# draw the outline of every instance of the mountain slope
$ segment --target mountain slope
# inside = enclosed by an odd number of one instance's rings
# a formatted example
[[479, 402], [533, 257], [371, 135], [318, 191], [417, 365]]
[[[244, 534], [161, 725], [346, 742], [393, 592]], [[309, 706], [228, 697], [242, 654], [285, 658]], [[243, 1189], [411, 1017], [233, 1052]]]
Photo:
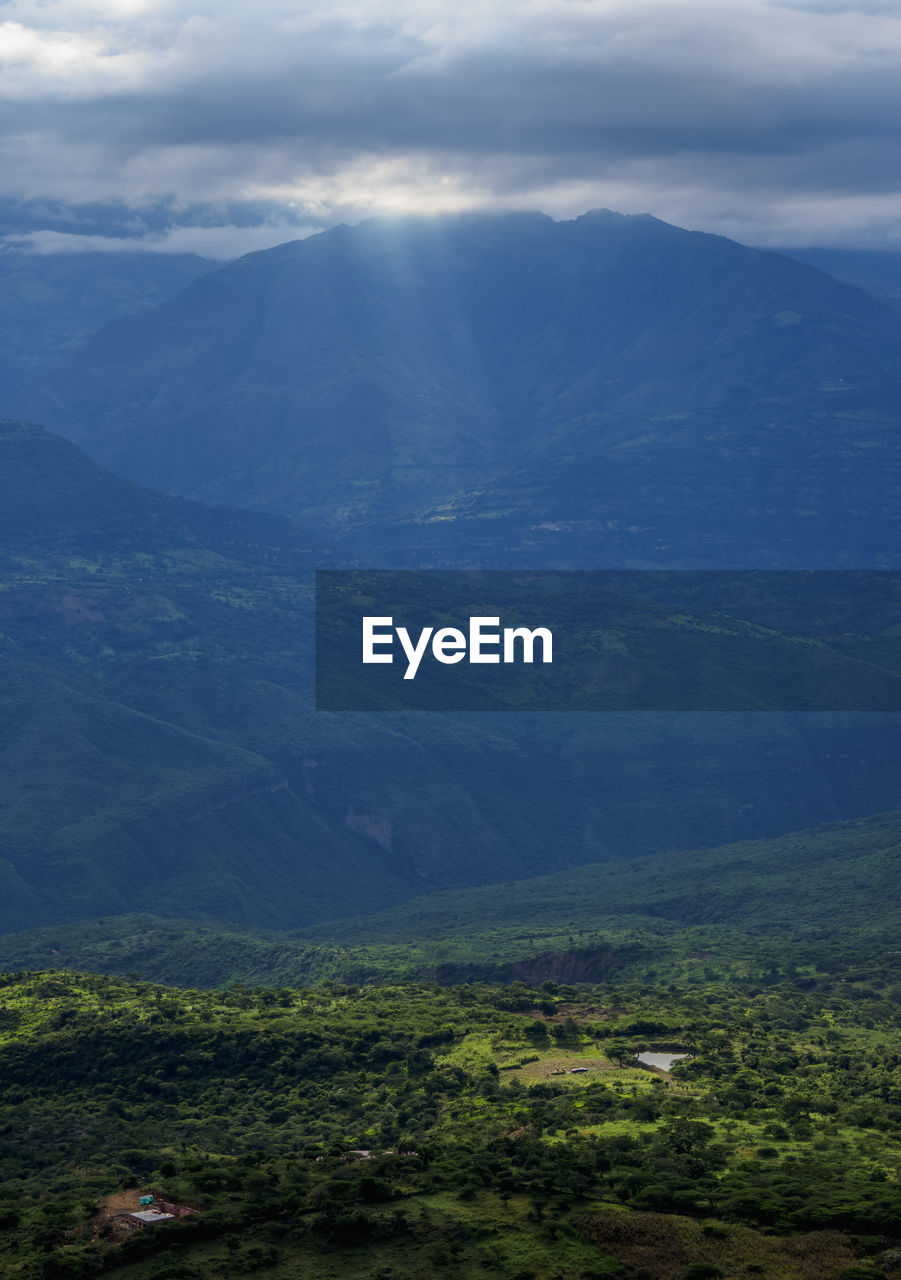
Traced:
[[[182, 714], [170, 669], [201, 669], [194, 696], [204, 692], [203, 649], [229, 628], [229, 600], [259, 602], [282, 581], [266, 562], [304, 563], [303, 545], [291, 527], [250, 515], [205, 509], [144, 491], [111, 476], [69, 444], [22, 424], [4, 424], [0, 430], [0, 531], [3, 537], [0, 648], [4, 898], [1, 920], [5, 928], [112, 913], [141, 905], [179, 914], [216, 914], [259, 922], [319, 914], [331, 894], [402, 894], [403, 877], [335, 835], [272, 762], [236, 733]], [[261, 632], [274, 644], [272, 611], [261, 608]], [[253, 850], [253, 876], [246, 870], [249, 850]]]
[[5, 862], [0, 929], [21, 929], [128, 912], [225, 919], [257, 927], [292, 928], [341, 914], [375, 910], [427, 891], [523, 877], [591, 861], [761, 836], [901, 805], [901, 727], [896, 716], [828, 715], [328, 715], [312, 710], [311, 567], [329, 561], [315, 534], [269, 516], [204, 507], [149, 492], [111, 475], [66, 441], [22, 424], [0, 424], [0, 793], [0, 856]]
[[806, 983], [817, 973], [828, 987], [838, 978], [899, 980], [901, 959], [894, 944], [901, 921], [901, 813], [796, 832], [779, 838], [586, 866], [540, 878], [422, 896], [383, 913], [356, 920], [339, 920], [292, 933], [261, 933], [231, 926], [128, 915], [87, 924], [34, 930], [0, 938], [0, 965], [7, 969], [71, 968], [122, 974], [137, 971], [148, 979], [212, 987], [236, 980], [253, 983], [300, 983], [332, 978], [340, 981], [465, 980], [591, 981], [611, 975], [663, 981], [662, 975], [782, 973]]
[[37, 374], [45, 361], [70, 353], [103, 325], [160, 305], [216, 265], [193, 254], [163, 254], [142, 252], [37, 254], [5, 249], [0, 251], [0, 410]]
[[901, 301], [901, 252], [889, 250], [851, 250], [832, 248], [794, 248], [782, 251], [787, 255], [827, 273], [839, 280], [856, 286], [877, 297], [891, 301], [897, 306]]
[[893, 308], [796, 261], [641, 217], [601, 212], [558, 224], [540, 214], [371, 221], [246, 257], [198, 280], [158, 310], [102, 330], [25, 400], [29, 413], [71, 436], [118, 471], [171, 492], [316, 516], [338, 531], [379, 524], [359, 542], [364, 553], [432, 562], [619, 563], [628, 557], [708, 563], [805, 565], [890, 562], [899, 521], [897, 428], [901, 386], [901, 320]]
[[476, 934], [498, 926], [539, 929], [552, 925], [578, 930], [597, 927], [599, 920], [619, 917], [688, 926], [728, 925], [746, 933], [784, 931], [799, 939], [812, 930], [825, 930], [827, 939], [840, 937], [843, 929], [894, 932], [901, 921], [901, 813], [892, 813], [763, 840], [588, 866], [514, 884], [482, 886], [479, 890], [434, 894], [365, 920], [328, 924], [307, 934], [350, 944], [388, 939], [395, 943], [452, 936], [463, 921]]

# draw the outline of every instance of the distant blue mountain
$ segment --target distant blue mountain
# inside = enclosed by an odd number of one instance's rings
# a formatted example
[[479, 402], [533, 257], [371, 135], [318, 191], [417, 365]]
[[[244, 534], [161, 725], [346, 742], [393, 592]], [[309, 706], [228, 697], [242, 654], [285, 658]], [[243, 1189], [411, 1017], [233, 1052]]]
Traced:
[[198, 279], [158, 309], [107, 326], [13, 406], [75, 439], [115, 471], [172, 493], [314, 519], [367, 557], [403, 563], [820, 565], [893, 564], [901, 510], [901, 317], [891, 305], [797, 261], [643, 217], [598, 211], [565, 223], [537, 214], [374, 220], [250, 255]]
[[216, 264], [195, 255], [142, 252], [69, 252], [42, 254], [0, 248], [0, 399], [7, 401], [32, 379], [39, 378], [44, 361], [71, 353], [99, 328], [120, 318], [159, 306], [203, 273], [215, 269]]
[[787, 255], [827, 273], [844, 282], [855, 285], [878, 297], [901, 305], [901, 252], [889, 250], [858, 250], [814, 247], [781, 250]]

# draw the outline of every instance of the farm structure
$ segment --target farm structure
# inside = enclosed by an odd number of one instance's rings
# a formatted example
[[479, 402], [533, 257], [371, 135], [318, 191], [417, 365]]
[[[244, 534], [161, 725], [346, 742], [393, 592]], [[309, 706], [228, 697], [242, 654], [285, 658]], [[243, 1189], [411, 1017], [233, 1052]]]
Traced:
[[158, 1195], [150, 1196], [133, 1190], [112, 1195], [101, 1202], [100, 1210], [93, 1220], [94, 1236], [120, 1243], [135, 1231], [171, 1222], [200, 1212], [200, 1208]]
[[173, 1202], [150, 1195], [144, 1195], [139, 1198], [139, 1209], [128, 1212], [126, 1216], [141, 1226], [148, 1226], [167, 1221], [172, 1221], [193, 1214], [197, 1214], [198, 1210], [177, 1202]]
[[165, 1212], [160, 1208], [151, 1208], [138, 1210], [128, 1215], [132, 1220], [143, 1226], [151, 1225], [162, 1222], [175, 1220], [175, 1214]]

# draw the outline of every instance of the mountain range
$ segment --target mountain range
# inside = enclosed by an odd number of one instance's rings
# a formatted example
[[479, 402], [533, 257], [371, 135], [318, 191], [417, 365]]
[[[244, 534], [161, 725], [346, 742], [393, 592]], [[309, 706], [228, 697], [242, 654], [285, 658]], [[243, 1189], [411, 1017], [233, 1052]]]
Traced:
[[[229, 263], [27, 262], [0, 279], [0, 321], [16, 330], [1, 356], [0, 498], [0, 1072], [7, 1109], [0, 1123], [0, 1245], [22, 1280], [81, 1276], [366, 1275], [651, 1276], [669, 1280], [755, 1273], [833, 1280], [885, 1276], [901, 1254], [897, 1138], [901, 812], [901, 722], [896, 714], [720, 712], [328, 712], [314, 710], [314, 569], [345, 566], [898, 567], [898, 305], [797, 261], [642, 219], [599, 213], [561, 224], [539, 215], [370, 222]], [[719, 687], [742, 706], [759, 673], [788, 696], [825, 693], [828, 706], [884, 705], [901, 684], [895, 575], [803, 574], [804, 590], [779, 594], [791, 574], [631, 574], [562, 602], [568, 633], [601, 650], [570, 701], [603, 675], [647, 698], [603, 705], [692, 706]], [[149, 1197], [188, 1213], [124, 1235]], [[420, 574], [394, 574], [401, 608], [429, 609]], [[362, 572], [354, 599], [378, 600], [375, 578]], [[543, 574], [505, 574], [520, 596]]]
[[39, 378], [46, 363], [73, 353], [101, 327], [120, 318], [157, 307], [216, 264], [192, 254], [168, 254], [137, 252], [68, 252], [41, 254], [3, 247], [0, 251], [0, 388], [5, 399], [21, 393]]
[[541, 215], [369, 221], [214, 267], [201, 261], [27, 264], [8, 274], [67, 287], [23, 339], [6, 392], [116, 468], [117, 475], [59, 436], [13, 420], [0, 426], [0, 607], [3, 929], [22, 929], [141, 912], [285, 930], [396, 904], [420, 894], [539, 875], [586, 864], [765, 837], [901, 806], [901, 727], [893, 715], [328, 715], [312, 711], [312, 569], [350, 563], [894, 565], [901, 486], [895, 484], [900, 320], [892, 305], [793, 260], [642, 218], [600, 212], [561, 224]]
[[875, 296], [892, 302], [896, 305], [901, 302], [901, 256], [896, 251], [875, 249], [861, 250], [834, 248], [813, 247], [788, 249], [784, 251], [787, 255], [823, 271], [841, 281], [852, 284]]
[[553, 565], [675, 564], [794, 567], [893, 564], [901, 508], [896, 439], [901, 398], [901, 316], [893, 305], [795, 260], [641, 217], [598, 211], [565, 223], [537, 214], [369, 220], [251, 255], [197, 278], [159, 307], [108, 323], [69, 356], [45, 362], [39, 382], [10, 397], [6, 413], [40, 422], [71, 437], [112, 469], [145, 485], [207, 501], [279, 512], [326, 528], [348, 556], [386, 563]]

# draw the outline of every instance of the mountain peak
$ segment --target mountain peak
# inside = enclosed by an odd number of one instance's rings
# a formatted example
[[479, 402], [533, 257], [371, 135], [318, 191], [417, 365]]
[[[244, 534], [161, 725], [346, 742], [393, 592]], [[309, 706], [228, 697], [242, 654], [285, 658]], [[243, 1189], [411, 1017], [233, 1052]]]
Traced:
[[[884, 303], [785, 258], [637, 214], [598, 209], [567, 223], [535, 211], [380, 217], [252, 256], [201, 278], [161, 309], [103, 330], [18, 410], [75, 438], [113, 469], [153, 487], [227, 505], [261, 507], [346, 529], [403, 524], [402, 541], [434, 545], [442, 563], [454, 562], [464, 528], [490, 562], [573, 564], [573, 545], [596, 567], [611, 555], [712, 565], [754, 563], [764, 547], [767, 565], [825, 565], [841, 554], [862, 565], [875, 547], [892, 548], [901, 507], [893, 481], [901, 385], [899, 319]], [[735, 495], [735, 475], [745, 476], [744, 495]]]
[[633, 213], [623, 213], [604, 207], [599, 207], [587, 211], [572, 220], [576, 222], [604, 222], [621, 224], [629, 223], [633, 225], [644, 224], [673, 225], [666, 223], [647, 212]]

